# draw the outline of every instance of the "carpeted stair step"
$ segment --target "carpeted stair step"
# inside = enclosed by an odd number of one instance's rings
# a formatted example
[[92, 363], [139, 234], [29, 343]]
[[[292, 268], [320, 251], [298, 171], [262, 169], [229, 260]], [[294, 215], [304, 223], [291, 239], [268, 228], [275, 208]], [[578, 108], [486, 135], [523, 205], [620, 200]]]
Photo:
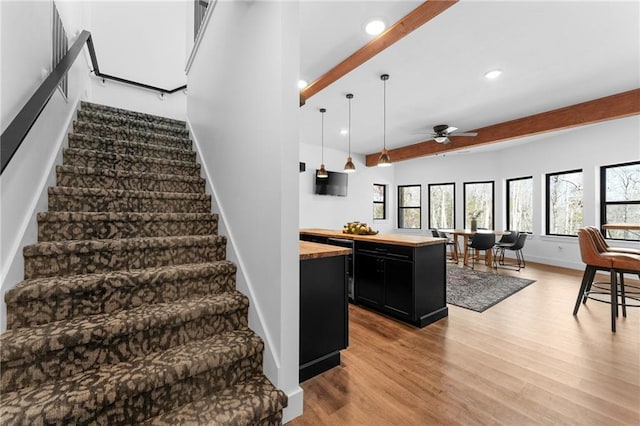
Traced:
[[108, 314], [148, 304], [162, 303], [232, 291], [236, 288], [236, 264], [227, 260], [204, 263], [174, 265], [127, 271], [114, 271], [103, 273], [41, 278], [26, 280], [4, 294], [7, 307], [7, 329], [14, 329], [99, 314]]
[[177, 126], [182, 127], [186, 127], [186, 122], [170, 118], [134, 111], [114, 107], [82, 101], [81, 104], [81, 110], [85, 110], [110, 114], [127, 116], [135, 119], [152, 123], [156, 123]]
[[247, 328], [248, 298], [237, 291], [233, 291], [172, 302], [141, 306], [111, 314], [96, 315], [84, 318], [60, 321], [32, 327], [12, 330], [0, 335], [0, 342], [2, 349], [0, 363], [2, 372], [0, 390], [2, 394], [35, 385], [40, 385], [58, 378], [64, 378], [98, 367], [103, 364], [114, 364], [197, 340], [205, 339], [218, 334]]
[[146, 213], [124, 212], [45, 212], [37, 214], [38, 226], [38, 242], [99, 239], [113, 239], [143, 237], [162, 237], [196, 235], [216, 235], [218, 228], [218, 215], [209, 213]]
[[92, 188], [115, 189], [143, 191], [175, 192], [190, 193], [205, 193], [205, 180], [197, 176], [165, 174], [131, 171], [124, 169], [109, 169], [66, 165], [56, 167], [58, 186]]
[[191, 236], [148, 238], [137, 238], [106, 240], [86, 240], [36, 243], [23, 248], [25, 279], [97, 273], [120, 270], [129, 270], [149, 268], [161, 266], [216, 261], [226, 259], [226, 240], [225, 236]]
[[108, 152], [114, 154], [138, 156], [190, 162], [196, 162], [196, 154], [191, 148], [176, 148], [167, 146], [144, 143], [139, 143], [120, 140], [73, 133], [68, 135], [69, 143], [69, 148], [85, 150], [91, 150]]
[[80, 110], [77, 114], [77, 120], [97, 123], [132, 130], [156, 133], [179, 137], [188, 137], [188, 130], [183, 126], [179, 126], [150, 122], [133, 118], [125, 115], [113, 114], [105, 112], [99, 112], [87, 110]]
[[181, 193], [144, 191], [112, 190], [105, 189], [87, 188], [62, 187], [48, 187], [48, 203], [50, 211], [101, 212], [146, 212], [169, 213], [208, 213], [211, 209], [211, 196], [207, 194]]
[[106, 137], [123, 140], [134, 141], [140, 143], [144, 142], [158, 145], [162, 145], [183, 148], [191, 148], [191, 142], [189, 138], [172, 136], [149, 132], [133, 130], [112, 126], [84, 121], [75, 121], [73, 127], [73, 131], [78, 133], [101, 137]]
[[118, 169], [134, 172], [181, 175], [200, 177], [200, 165], [195, 162], [188, 162], [147, 157], [139, 157], [131, 155], [123, 155], [91, 150], [81, 150], [70, 148], [63, 150], [64, 165], [82, 167], [87, 167], [105, 169]]
[[282, 410], [288, 405], [287, 395], [275, 388], [271, 382], [264, 376], [260, 375], [185, 405], [173, 411], [162, 414], [143, 423], [147, 426], [202, 425], [226, 425], [230, 426], [243, 425], [254, 425], [281, 424], [282, 418]]
[[137, 423], [192, 402], [261, 374], [263, 343], [259, 337], [249, 330], [238, 330], [217, 335], [207, 339], [191, 342], [160, 352], [138, 357], [130, 361], [104, 365], [95, 370], [85, 372], [60, 380], [11, 392], [3, 393], [0, 405], [0, 423], [4, 425], [48, 424], [128, 424]]

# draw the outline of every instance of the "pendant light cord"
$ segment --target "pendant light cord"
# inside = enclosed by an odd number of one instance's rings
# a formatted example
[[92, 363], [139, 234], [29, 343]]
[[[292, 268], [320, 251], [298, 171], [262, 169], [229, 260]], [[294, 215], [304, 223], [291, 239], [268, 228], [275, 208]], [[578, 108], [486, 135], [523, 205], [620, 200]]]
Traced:
[[386, 79], [383, 79], [383, 147], [386, 151]]
[[348, 118], [348, 133], [349, 151], [349, 157], [351, 157], [350, 148], [351, 150], [351, 98], [352, 96], [348, 98], [349, 103], [348, 106], [349, 117]]
[[322, 148], [321, 159], [321, 163], [324, 164], [324, 111], [321, 110], [321, 118], [322, 116], [321, 123], [321, 138]]

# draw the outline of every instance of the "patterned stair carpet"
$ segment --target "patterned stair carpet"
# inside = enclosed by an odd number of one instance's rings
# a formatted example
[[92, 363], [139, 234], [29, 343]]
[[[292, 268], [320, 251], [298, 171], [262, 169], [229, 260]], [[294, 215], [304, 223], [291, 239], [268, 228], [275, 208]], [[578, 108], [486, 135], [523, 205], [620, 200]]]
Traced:
[[236, 265], [226, 259], [226, 239], [218, 234], [218, 217], [211, 213], [211, 204], [184, 122], [83, 102], [63, 156], [63, 165], [57, 166], [57, 185], [49, 189], [49, 212], [38, 213], [38, 243], [24, 248], [25, 280], [6, 294], [8, 330], [0, 336], [0, 424], [173, 424], [280, 425], [288, 397], [265, 378], [262, 371], [264, 342], [248, 328], [248, 298], [236, 290]]

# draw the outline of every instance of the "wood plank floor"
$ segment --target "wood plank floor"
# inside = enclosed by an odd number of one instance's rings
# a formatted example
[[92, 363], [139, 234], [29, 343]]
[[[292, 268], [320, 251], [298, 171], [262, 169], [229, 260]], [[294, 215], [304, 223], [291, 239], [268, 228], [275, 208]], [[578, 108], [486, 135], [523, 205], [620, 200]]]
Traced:
[[350, 306], [350, 347], [343, 352], [340, 366], [304, 382], [304, 413], [288, 425], [477, 425], [492, 424], [515, 425], [640, 425], [640, 308], [629, 308], [627, 318], [618, 317], [616, 334], [610, 332], [610, 305], [591, 301], [581, 307], [576, 318], [572, 312], [581, 277], [580, 271], [529, 263], [520, 273], [500, 268], [497, 273], [535, 279], [536, 282], [482, 313], [449, 305], [449, 317], [422, 329], [409, 326], [356, 306]]

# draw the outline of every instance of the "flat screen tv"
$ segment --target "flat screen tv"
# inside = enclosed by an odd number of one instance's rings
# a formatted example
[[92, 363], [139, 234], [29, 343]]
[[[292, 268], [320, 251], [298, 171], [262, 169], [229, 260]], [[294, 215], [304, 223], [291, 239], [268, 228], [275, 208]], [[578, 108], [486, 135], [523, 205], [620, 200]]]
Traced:
[[318, 170], [316, 170], [315, 181], [315, 193], [322, 195], [347, 196], [348, 177], [347, 173], [334, 172], [328, 171], [328, 178], [321, 178], [317, 177]]

